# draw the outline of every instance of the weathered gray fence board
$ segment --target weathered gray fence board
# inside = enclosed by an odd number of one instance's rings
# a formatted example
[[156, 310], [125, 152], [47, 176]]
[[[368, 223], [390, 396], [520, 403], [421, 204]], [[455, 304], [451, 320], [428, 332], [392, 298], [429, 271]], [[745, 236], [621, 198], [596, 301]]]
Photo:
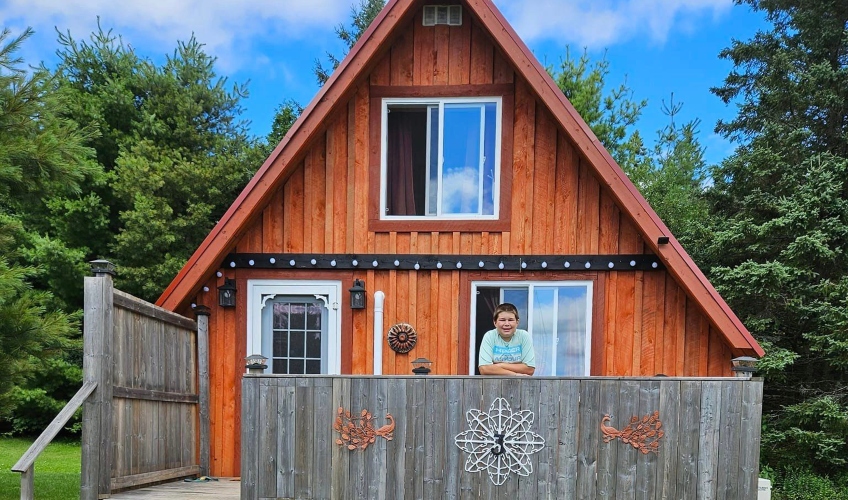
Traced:
[[444, 382], [447, 401], [445, 417], [445, 431], [442, 437], [444, 449], [446, 450], [445, 471], [445, 492], [444, 499], [449, 500], [456, 500], [460, 497], [459, 476], [450, 472], [460, 470], [463, 465], [460, 454], [460, 450], [456, 447], [454, 439], [466, 426], [463, 411], [463, 379], [449, 379]]
[[741, 433], [739, 438], [741, 445], [738, 474], [740, 478], [739, 498], [755, 498], [757, 494], [761, 436], [760, 434], [762, 414], [762, 403], [763, 381], [755, 380], [744, 385], [742, 392], [742, 407], [740, 423]]
[[[615, 473], [618, 461], [619, 446], [599, 446], [598, 455], [597, 480], [597, 499], [615, 499], [616, 480]], [[630, 417], [614, 410], [620, 408], [621, 387], [617, 380], [601, 380], [600, 385], [600, 414], [602, 418], [608, 414], [612, 420], [608, 425], [615, 426], [625, 418]]]
[[[635, 491], [635, 496], [636, 500], [653, 500], [656, 489], [658, 462], [658, 453], [649, 453], [638, 458], [636, 462]], [[639, 412], [636, 414], [643, 417], [660, 411], [660, 381], [640, 381]], [[661, 411], [659, 414], [660, 422], [665, 416]]]
[[656, 490], [655, 500], [675, 500], [679, 498], [676, 492], [677, 482], [677, 468], [679, 455], [678, 444], [680, 433], [680, 416], [681, 382], [677, 380], [662, 380], [660, 384], [660, 397], [659, 408], [664, 435], [660, 441], [660, 452], [658, 458]]
[[734, 500], [739, 498], [738, 482], [740, 441], [741, 407], [742, 389], [741, 384], [726, 384], [721, 386], [721, 398], [720, 423], [717, 471], [716, 478], [716, 500]]
[[[756, 478], [755, 453], [744, 452], [743, 439], [758, 439], [762, 383], [730, 379], [637, 379], [589, 378], [569, 379], [476, 377], [248, 376], [243, 381], [243, 441], [253, 442], [251, 450], [242, 447], [242, 498], [375, 498], [466, 498], [470, 499], [571, 498], [666, 499], [693, 498], [745, 498], [744, 491], [755, 491]], [[468, 455], [455, 445], [455, 436], [470, 428], [466, 413], [472, 409], [488, 414], [496, 398], [504, 398], [514, 414], [527, 410], [535, 416], [528, 429], [546, 440], [543, 449], [523, 462], [533, 467], [529, 477], [510, 473], [502, 486], [494, 485], [487, 469], [477, 473], [465, 472]], [[395, 420], [394, 441], [377, 436], [367, 448], [351, 450], [335, 442], [339, 435], [332, 430], [339, 405], [358, 417], [364, 409], [371, 413], [375, 430], [388, 422], [384, 416], [390, 412]], [[605, 444], [600, 424], [605, 413], [612, 417], [608, 425], [622, 431], [637, 417], [634, 427], [657, 411], [665, 434], [659, 443], [659, 453], [644, 453], [616, 437]], [[599, 472], [607, 470], [607, 480]]]
[[599, 407], [600, 387], [600, 381], [586, 380], [580, 380], [580, 393], [578, 405], [580, 426], [577, 434], [578, 450], [578, 456], [577, 493], [576, 498], [595, 498], [597, 493], [597, 478], [599, 434], [595, 427], [600, 421]]
[[716, 479], [718, 463], [717, 457], [719, 450], [719, 440], [721, 401], [722, 396], [720, 382], [708, 381], [703, 384], [702, 389], [701, 412], [699, 426], [698, 481], [698, 498], [716, 498]]
[[559, 398], [559, 404], [557, 420], [558, 436], [556, 455], [556, 498], [577, 498], [578, 456], [578, 435], [577, 430], [580, 423], [579, 416], [580, 380], [558, 380], [553, 383]]
[[[557, 498], [556, 490], [557, 486], [557, 474], [556, 453], [558, 449], [559, 431], [557, 424], [557, 417], [559, 413], [559, 390], [557, 386], [558, 381], [550, 380], [539, 380], [535, 389], [538, 393], [538, 410], [537, 417], [539, 433], [545, 440], [546, 446], [539, 452], [534, 473], [537, 478], [535, 497], [541, 499], [553, 499]], [[532, 484], [533, 476], [531, 475], [528, 482]]]
[[296, 418], [295, 379], [285, 379], [276, 384], [278, 404], [276, 418], [276, 443], [278, 467], [274, 474], [277, 486], [277, 496], [290, 497], [295, 496], [294, 481], [294, 474], [295, 470], [294, 457], [296, 452], [294, 428], [291, 424]]

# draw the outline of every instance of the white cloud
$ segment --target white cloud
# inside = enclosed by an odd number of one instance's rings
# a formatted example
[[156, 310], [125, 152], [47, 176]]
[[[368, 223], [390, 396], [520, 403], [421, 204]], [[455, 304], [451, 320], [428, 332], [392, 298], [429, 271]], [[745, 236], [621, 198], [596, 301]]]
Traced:
[[199, 41], [205, 44], [209, 53], [218, 56], [223, 66], [238, 66], [239, 55], [256, 39], [300, 39], [313, 36], [317, 29], [332, 34], [332, 28], [341, 22], [348, 22], [351, 0], [260, 0], [244, 1], [222, 0], [7, 0], [0, 4], [0, 17], [7, 24], [31, 26], [41, 33], [52, 33], [54, 26], [62, 31], [69, 30], [76, 38], [84, 38], [95, 29], [98, 15], [104, 28], [114, 28], [130, 45], [137, 39], [137, 45], [172, 51], [176, 40], [187, 40], [193, 32]]
[[731, 0], [497, 0], [498, 7], [523, 39], [528, 42], [539, 40], [552, 40], [597, 49], [643, 37], [657, 44], [661, 44], [676, 30], [689, 31], [706, 17], [714, 19], [729, 11], [733, 4]]

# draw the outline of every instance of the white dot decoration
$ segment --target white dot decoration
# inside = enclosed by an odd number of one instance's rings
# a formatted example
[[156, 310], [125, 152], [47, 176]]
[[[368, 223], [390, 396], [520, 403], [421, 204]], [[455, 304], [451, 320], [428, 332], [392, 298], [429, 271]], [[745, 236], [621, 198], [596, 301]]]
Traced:
[[293, 259], [289, 261], [290, 266], [295, 266], [295, 259], [294, 261]]
[[456, 267], [458, 268], [462, 268], [462, 264], [461, 262], [457, 262]]
[[501, 262], [498, 264], [498, 268], [500, 269], [504, 269], [504, 267], [505, 267], [503, 262]]
[[591, 267], [591, 263], [590, 262], [586, 262], [584, 266], [584, 267], [588, 269], [589, 268]]
[[526, 269], [527, 265], [526, 261], [521, 263], [521, 268], [524, 269]]
[[373, 260], [375, 261], [372, 261], [372, 266], [374, 267], [378, 267], [379, 264], [377, 260]]
[[614, 263], [609, 261], [608, 266], [610, 269], [614, 268]]
[[273, 258], [269, 258], [271, 259], [269, 260], [271, 264], [275, 264], [276, 263], [276, 259], [272, 257]]
[[545, 262], [543, 261], [541, 265], [542, 268], [547, 268], [547, 262]]
[[400, 263], [399, 260], [395, 260], [394, 263], [394, 264], [396, 267], [399, 266]]
[[196, 303], [191, 303], [191, 308], [193, 309], [197, 307]]
[[569, 268], [571, 265], [569, 261], [565, 261], [564, 263], [564, 267], [567, 268]]
[[437, 267], [439, 269], [443, 268], [442, 267], [442, 263], [441, 262], [437, 262], [436, 268]]
[[414, 269], [417, 270], [419, 270], [420, 269], [420, 265], [417, 261], [414, 265]]
[[232, 268], [236, 267], [236, 263], [232, 261], [230, 263], [230, 267]]
[[209, 287], [208, 286], [204, 286], [203, 289], [204, 292], [208, 292], [209, 291]]
[[253, 259], [249, 260], [248, 262], [250, 266], [254, 266], [255, 262]]
[[483, 261], [479, 261], [478, 263], [478, 267], [482, 268], [483, 266], [484, 268], [485, 263]]
[[354, 267], [358, 266], [358, 260], [354, 259], [352, 262], [352, 264]]
[[337, 265], [337, 263], [335, 259], [331, 260], [330, 264], [332, 267], [336, 267]]
[[312, 265], [316, 265], [317, 264], [317, 260], [313, 258], [310, 262]]
[[651, 264], [652, 268], [656, 268], [658, 267], [658, 263], [656, 262], [654, 262]]
[[217, 273], [216, 271], [216, 276], [220, 278], [221, 277], [223, 276], [223, 273], [219, 271]]
[[630, 266], [633, 267], [635, 267], [636, 263], [635, 259], [630, 261]]

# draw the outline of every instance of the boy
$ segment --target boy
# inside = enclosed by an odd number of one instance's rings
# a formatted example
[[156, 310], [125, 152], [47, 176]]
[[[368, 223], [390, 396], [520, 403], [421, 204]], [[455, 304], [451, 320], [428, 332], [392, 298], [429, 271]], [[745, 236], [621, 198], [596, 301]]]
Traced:
[[497, 306], [493, 315], [495, 329], [487, 332], [484, 336], [481, 343], [478, 364], [480, 373], [484, 375], [498, 375], [531, 376], [535, 371], [535, 355], [531, 338], [528, 331], [517, 329], [519, 317], [518, 310], [513, 304], [504, 303]]

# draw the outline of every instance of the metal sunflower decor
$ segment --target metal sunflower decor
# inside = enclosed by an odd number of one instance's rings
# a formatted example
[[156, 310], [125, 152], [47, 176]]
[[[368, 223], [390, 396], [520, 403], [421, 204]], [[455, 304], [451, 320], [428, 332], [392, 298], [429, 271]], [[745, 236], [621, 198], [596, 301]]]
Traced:
[[391, 327], [388, 332], [388, 343], [392, 350], [399, 353], [408, 353], [414, 347], [417, 342], [417, 334], [414, 328], [410, 325], [406, 323], [398, 323]]

